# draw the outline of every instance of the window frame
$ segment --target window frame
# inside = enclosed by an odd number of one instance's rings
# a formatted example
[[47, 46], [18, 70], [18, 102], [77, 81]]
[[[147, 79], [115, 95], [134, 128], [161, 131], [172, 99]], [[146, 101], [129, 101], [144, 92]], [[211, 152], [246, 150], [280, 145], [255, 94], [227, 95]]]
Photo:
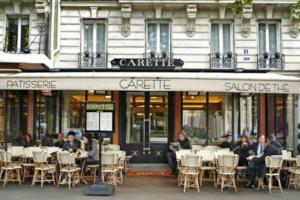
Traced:
[[[28, 15], [6, 15], [6, 25], [7, 31], [5, 33], [5, 38], [7, 38], [7, 41], [5, 41], [4, 51], [7, 52], [12, 52], [19, 53], [24, 52], [21, 49], [22, 31], [22, 21], [23, 19], [27, 19], [28, 21], [28, 33], [29, 31], [28, 38], [28, 49], [30, 46], [30, 37], [31, 33], [30, 22], [30, 16]], [[8, 45], [9, 41], [8, 35], [9, 21], [12, 19], [17, 19], [18, 21], [18, 25], [17, 42], [17, 46], [16, 51], [8, 51]]]
[[[226, 20], [222, 21], [214, 21], [214, 20], [210, 22], [210, 27], [209, 31], [210, 35], [210, 51], [211, 53], [215, 53], [217, 52], [213, 52], [212, 43], [212, 25], [214, 24], [218, 24], [219, 28], [219, 53], [229, 53], [227, 52], [222, 52], [224, 51], [223, 36], [223, 25], [225, 24], [229, 24], [230, 26], [230, 40], [231, 38], [230, 45], [230, 50], [233, 54], [235, 49], [234, 46], [234, 22]], [[220, 51], [221, 50], [223, 51]]]
[[169, 52], [166, 53], [171, 53], [172, 51], [172, 47], [171, 40], [172, 42], [171, 36], [172, 38], [171, 32], [172, 34], [171, 27], [172, 24], [170, 19], [163, 19], [161, 20], [147, 19], [145, 25], [146, 23], [145, 30], [146, 35], [145, 40], [145, 52], [147, 53], [151, 53], [149, 52], [148, 51], [148, 24], [156, 24], [157, 30], [156, 28], [156, 33], [158, 37], [157, 36], [156, 47], [160, 49], [156, 49], [155, 53], [158, 54], [162, 53], [160, 46], [160, 40], [161, 36], [160, 35], [160, 24], [168, 24], [169, 26]]
[[[270, 53], [269, 32], [269, 25], [276, 25], [276, 36], [277, 42], [276, 46], [277, 52], [281, 53], [281, 25], [280, 21], [268, 20], [262, 20], [257, 22], [257, 51], [259, 55], [261, 55], [267, 52]], [[259, 29], [260, 24], [264, 24], [266, 28], [266, 42], [265, 46], [266, 46], [265, 52], [260, 52], [259, 45], [260, 42]]]
[[96, 19], [86, 18], [82, 18], [81, 21], [81, 38], [80, 45], [81, 43], [80, 52], [83, 53], [84, 53], [84, 42], [85, 40], [84, 27], [87, 22], [91, 24], [93, 24], [93, 48], [92, 46], [93, 51], [89, 53], [98, 53], [96, 52], [97, 46], [97, 24], [102, 24], [105, 26], [104, 37], [105, 35], [104, 42], [104, 52], [100, 52], [106, 54], [107, 52], [107, 39], [108, 41], [107, 34], [107, 21], [104, 19]]

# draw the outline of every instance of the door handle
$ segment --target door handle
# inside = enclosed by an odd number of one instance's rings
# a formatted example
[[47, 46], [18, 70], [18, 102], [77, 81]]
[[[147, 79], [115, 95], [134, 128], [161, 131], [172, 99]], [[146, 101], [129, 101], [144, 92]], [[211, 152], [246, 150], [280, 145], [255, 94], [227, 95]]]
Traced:
[[[151, 131], [150, 126], [150, 119], [144, 119], [144, 123], [143, 136], [143, 150], [145, 154], [145, 150], [146, 151], [150, 152], [150, 129]], [[148, 122], [148, 137], [146, 141], [146, 126]]]

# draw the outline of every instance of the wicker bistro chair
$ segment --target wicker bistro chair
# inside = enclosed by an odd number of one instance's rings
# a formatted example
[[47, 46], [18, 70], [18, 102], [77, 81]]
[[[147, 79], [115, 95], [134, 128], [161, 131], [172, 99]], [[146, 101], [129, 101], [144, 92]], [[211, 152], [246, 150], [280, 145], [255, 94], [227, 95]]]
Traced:
[[197, 188], [198, 192], [200, 191], [199, 178], [199, 169], [201, 161], [201, 157], [197, 155], [193, 154], [189, 155], [182, 156], [181, 162], [182, 162], [180, 170], [182, 172], [180, 172], [182, 177], [181, 178], [183, 182], [184, 192], [186, 192], [186, 188], [194, 187]]
[[219, 146], [209, 145], [207, 146], [205, 146], [204, 150], [206, 150], [210, 151], [215, 152], [221, 149], [220, 148]]
[[27, 147], [29, 148], [24, 148], [24, 155], [22, 164], [23, 178], [23, 182], [25, 182], [25, 179], [31, 177], [33, 177], [34, 167], [35, 167], [33, 161], [33, 152], [38, 152], [43, 150], [39, 147]]
[[8, 182], [19, 182], [19, 185], [21, 185], [21, 165], [17, 163], [13, 163], [11, 159], [12, 159], [12, 153], [10, 152], [0, 151], [0, 157], [1, 165], [0, 178], [4, 173], [3, 186], [4, 188]]
[[234, 188], [234, 189], [237, 193], [237, 189], [235, 179], [236, 170], [238, 163], [239, 158], [238, 155], [234, 154], [222, 154], [224, 155], [220, 155], [217, 160], [217, 174], [218, 172], [217, 179], [217, 185], [221, 185], [221, 192], [223, 192], [223, 190], [225, 187], [229, 187]]
[[118, 166], [117, 164], [118, 171], [117, 176], [119, 185], [120, 184], [122, 184], [124, 179], [123, 176], [123, 172], [125, 168], [126, 152], [124, 151], [117, 151], [116, 154], [117, 152]]
[[300, 156], [299, 154], [296, 158], [296, 165], [294, 165], [293, 169], [291, 169], [289, 170], [290, 174], [289, 187], [290, 189], [290, 186], [294, 186], [295, 189], [299, 187], [300, 187]]
[[80, 173], [81, 169], [80, 168], [76, 166], [75, 160], [75, 156], [73, 153], [67, 152], [59, 152], [58, 151], [57, 156], [59, 167], [59, 178], [57, 186], [58, 188], [61, 183], [62, 185], [61, 180], [63, 177], [65, 175], [67, 179], [67, 183], [70, 190], [71, 186], [75, 186], [80, 180]]
[[115, 189], [117, 187], [118, 181], [118, 170], [119, 172], [118, 165], [118, 157], [116, 153], [110, 152], [105, 152], [103, 153], [102, 154], [101, 162], [102, 166], [102, 180], [103, 180], [109, 184], [114, 185]]
[[267, 170], [266, 176], [268, 180], [268, 189], [270, 194], [273, 186], [274, 188], [273, 183], [273, 178], [274, 176], [278, 183], [278, 187], [282, 193], [282, 188], [280, 178], [280, 172], [282, 168], [283, 158], [282, 156], [268, 156], [265, 158], [265, 162]]
[[120, 145], [116, 144], [109, 144], [107, 145], [103, 145], [103, 151], [119, 151], [120, 149]]
[[[32, 181], [32, 186], [35, 185], [36, 182], [40, 182], [42, 187], [45, 182], [53, 182], [55, 185], [55, 172], [56, 166], [54, 165], [48, 164], [48, 153], [43, 151], [40, 151], [36, 152], [31, 152], [33, 153], [34, 169], [34, 173]], [[50, 175], [51, 178], [47, 178], [49, 177], [46, 175]]]
[[[215, 186], [216, 184], [216, 175], [215, 171], [216, 171], [215, 161], [214, 152], [209, 150], [198, 151], [197, 155], [201, 157], [200, 175], [199, 177], [200, 179], [200, 186], [202, 186], [203, 181], [206, 180], [211, 181], [211, 179], [214, 183]], [[206, 178], [204, 178], [206, 172], [208, 173], [208, 177]]]

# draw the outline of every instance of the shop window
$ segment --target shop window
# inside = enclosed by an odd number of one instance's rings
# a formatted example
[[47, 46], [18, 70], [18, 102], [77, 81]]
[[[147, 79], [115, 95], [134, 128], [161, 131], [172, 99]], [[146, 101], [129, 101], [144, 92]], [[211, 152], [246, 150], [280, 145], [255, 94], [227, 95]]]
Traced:
[[0, 143], [3, 143], [4, 141], [4, 126], [5, 128], [4, 115], [5, 111], [4, 110], [5, 107], [4, 102], [4, 98], [3, 93], [5, 92], [1, 91], [0, 94]]
[[8, 16], [7, 21], [7, 28], [5, 42], [5, 51], [10, 52], [24, 52], [29, 51], [29, 18], [27, 17], [20, 17]]
[[80, 54], [80, 64], [79, 62], [80, 67], [85, 67], [89, 68], [94, 67], [106, 67], [106, 29], [105, 22], [100, 20], [83, 20], [82, 41], [82, 51]]
[[58, 131], [58, 127], [59, 111], [58, 113], [59, 108], [58, 97], [55, 92], [52, 92], [52, 96], [43, 96], [43, 94], [39, 92], [36, 96], [36, 105], [35, 103], [36, 109], [35, 107], [36, 113], [36, 138], [40, 140], [46, 133], [51, 134], [56, 134]]
[[182, 100], [182, 126], [183, 130], [193, 141], [193, 143], [205, 144], [206, 140], [206, 94], [199, 95], [193, 96], [195, 95], [188, 95], [188, 93], [187, 93], [183, 95]]
[[170, 22], [168, 21], [149, 21], [147, 24], [147, 54], [151, 54], [151, 56], [168, 56], [170, 53]]

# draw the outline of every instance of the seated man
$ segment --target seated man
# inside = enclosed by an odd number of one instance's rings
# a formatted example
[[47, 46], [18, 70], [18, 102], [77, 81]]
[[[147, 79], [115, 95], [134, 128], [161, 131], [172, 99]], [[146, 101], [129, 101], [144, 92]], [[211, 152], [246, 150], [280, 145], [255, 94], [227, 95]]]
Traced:
[[65, 141], [64, 140], [64, 133], [58, 133], [57, 137], [57, 141], [55, 142], [55, 146], [61, 148], [65, 147], [64, 146]]
[[81, 145], [80, 141], [78, 141], [75, 137], [75, 132], [71, 131], [69, 131], [68, 134], [68, 141], [65, 142], [63, 146], [63, 149], [71, 152], [76, 152], [79, 148], [80, 150]]
[[277, 147], [271, 144], [267, 141], [265, 136], [261, 134], [258, 138], [258, 143], [253, 144], [252, 149], [255, 154], [255, 155], [249, 162], [246, 174], [246, 176], [250, 181], [251, 182], [247, 185], [251, 188], [255, 188], [255, 179], [256, 177], [260, 178], [264, 178], [266, 173], [265, 157], [268, 156], [277, 155], [281, 155], [281, 151], [279, 151]]
[[226, 142], [225, 140], [220, 146], [222, 148], [227, 148], [231, 150], [229, 151], [233, 151], [234, 149], [234, 147], [232, 135], [228, 134], [224, 137], [226, 138]]
[[170, 149], [171, 151], [167, 153], [167, 158], [169, 166], [172, 170], [172, 174], [176, 174], [177, 168], [176, 151], [178, 151], [180, 149], [191, 149], [191, 144], [187, 136], [186, 136], [183, 132], [179, 134], [179, 139], [177, 143], [171, 143], [170, 145]]

